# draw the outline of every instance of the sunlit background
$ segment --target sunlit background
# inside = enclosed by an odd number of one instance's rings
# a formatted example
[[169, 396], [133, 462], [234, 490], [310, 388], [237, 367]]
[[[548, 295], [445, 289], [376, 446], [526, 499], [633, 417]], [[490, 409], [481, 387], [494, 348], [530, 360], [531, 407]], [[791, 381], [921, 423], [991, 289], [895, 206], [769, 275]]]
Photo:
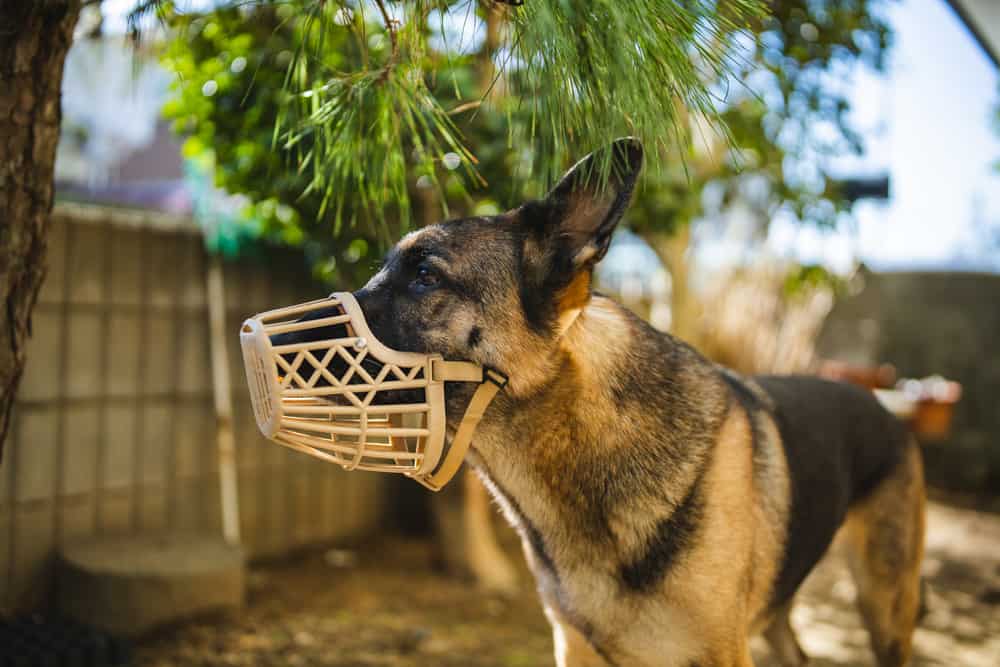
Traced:
[[[333, 235], [334, 224], [298, 191], [298, 165], [279, 161], [241, 181], [240, 165], [279, 154], [267, 116], [247, 136], [199, 134], [200, 128], [276, 107], [291, 52], [268, 15], [253, 47], [274, 68], [258, 109], [242, 104], [254, 54], [218, 53], [207, 32], [242, 31], [242, 16], [205, 20], [180, 39], [147, 15], [138, 49], [123, 40], [136, 0], [107, 0], [84, 11], [65, 68], [48, 275], [39, 296], [26, 368], [0, 473], [0, 612], [29, 610], [27, 628], [54, 609], [81, 617], [96, 608], [64, 575], [94, 565], [127, 576], [152, 563], [189, 563], [191, 550], [218, 555], [221, 541], [242, 549], [232, 573], [196, 587], [224, 606], [237, 598], [231, 615], [185, 621], [183, 595], [159, 605], [115, 606], [103, 619], [115, 633], [136, 634], [137, 665], [260, 664], [506, 667], [551, 664], [551, 637], [517, 550], [517, 539], [485, 501], [458, 482], [432, 501], [415, 486], [370, 473], [348, 473], [279, 447], [260, 436], [251, 413], [236, 333], [247, 315], [349, 287], [369, 277], [386, 245], [361, 224]], [[917, 667], [1000, 665], [1000, 357], [1000, 0], [890, 0], [871, 4], [887, 21], [893, 36], [883, 71], [837, 61], [820, 79], [825, 91], [845, 91], [864, 150], [858, 155], [787, 154], [776, 173], [801, 183], [825, 171], [854, 195], [831, 224], [796, 219], [788, 202], [773, 210], [753, 203], [756, 181], [720, 167], [736, 160], [704, 117], [691, 120], [707, 136], [683, 161], [649, 151], [650, 159], [668, 163], [664, 179], [652, 163], [610, 251], [596, 270], [596, 286], [709, 357], [742, 373], [811, 373], [864, 385], [905, 421], [921, 441], [932, 491], [927, 558], [927, 615], [916, 637]], [[856, 590], [836, 553], [810, 579], [792, 620], [818, 667], [871, 665], [865, 633], [853, 609]], [[459, 197], [460, 154], [444, 152], [434, 167], [463, 214], [489, 215], [544, 191], [541, 176], [518, 192], [507, 168], [533, 152], [485, 121], [470, 131], [495, 181]], [[508, 567], [485, 572], [469, 564], [462, 512], [475, 502], [487, 518], [484, 543], [501, 546]], [[487, 24], [471, 1], [444, 25], [450, 51], [471, 55], [486, 43]], [[430, 178], [411, 178], [415, 225], [442, 217]], [[747, 83], [725, 80], [719, 105], [776, 95], [765, 75]], [[175, 4], [193, 14], [233, 3], [189, 0]], [[225, 428], [231, 422], [236, 454], [220, 456]], [[227, 141], [236, 159], [214, 164], [214, 149]], [[805, 42], [821, 37], [814, 23], [800, 25]], [[714, 175], [707, 180], [681, 173], [691, 164]], [[761, 665], [774, 665], [765, 648], [754, 646]], [[697, 161], [714, 150], [725, 156], [707, 166]], [[217, 186], [236, 173], [237, 193]], [[675, 215], [659, 228], [650, 211]], [[372, 34], [371, 44], [385, 50], [384, 34]], [[466, 80], [466, 97], [482, 93]]]
[[[949, 3], [945, 0], [897, 0], [883, 7], [894, 33], [889, 65], [883, 75], [857, 65], [828, 83], [851, 91], [852, 121], [864, 140], [864, 155], [839, 158], [824, 165], [842, 178], [889, 176], [889, 197], [883, 201], [860, 200], [837, 231], [820, 230], [777, 217], [769, 232], [769, 246], [777, 255], [823, 264], [841, 273], [850, 271], [859, 260], [877, 269], [938, 268], [1000, 271], [1000, 173], [997, 168], [1000, 145], [996, 116], [1000, 85], [997, 61], [997, 29], [990, 26], [999, 10], [988, 0]], [[737, 261], [744, 243], [738, 238], [730, 244], [716, 237], [698, 248], [699, 258], [711, 267]], [[104, 30], [112, 34], [125, 32], [132, 0], [109, 0], [104, 3]], [[482, 37], [481, 22], [466, 28], [462, 17], [455, 17], [452, 33], [471, 49]], [[149, 126], [157, 108], [143, 88], [138, 96], [145, 108], [138, 116]], [[212, 0], [190, 0], [180, 5], [192, 11], [212, 7]], [[975, 18], [960, 16], [954, 7], [967, 4], [976, 10]]]

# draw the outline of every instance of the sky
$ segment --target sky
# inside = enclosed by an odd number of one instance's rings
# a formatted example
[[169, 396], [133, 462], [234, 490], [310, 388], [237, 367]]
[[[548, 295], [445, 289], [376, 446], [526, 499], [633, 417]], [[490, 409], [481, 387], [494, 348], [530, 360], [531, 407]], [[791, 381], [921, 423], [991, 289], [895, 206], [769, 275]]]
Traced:
[[858, 72], [853, 83], [852, 104], [857, 125], [866, 138], [866, 153], [861, 158], [841, 160], [833, 166], [839, 174], [888, 172], [892, 183], [888, 203], [860, 202], [854, 207], [855, 226], [831, 235], [781, 222], [772, 227], [770, 242], [777, 251], [808, 261], [817, 261], [837, 269], [847, 269], [855, 257], [878, 269], [942, 267], [1000, 270], [1000, 242], [990, 249], [983, 241], [983, 228], [989, 225], [1000, 233], [1000, 173], [992, 166], [1000, 160], [1000, 131], [992, 123], [996, 107], [1000, 105], [1000, 73], [944, 0], [899, 0], [887, 9], [896, 39], [885, 76]]

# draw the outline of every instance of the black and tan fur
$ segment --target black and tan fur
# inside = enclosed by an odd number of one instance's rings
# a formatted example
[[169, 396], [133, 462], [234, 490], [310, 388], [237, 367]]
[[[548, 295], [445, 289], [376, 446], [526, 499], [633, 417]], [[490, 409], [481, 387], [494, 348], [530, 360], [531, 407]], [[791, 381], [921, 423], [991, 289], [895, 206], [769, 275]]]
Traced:
[[[712, 667], [752, 664], [747, 637], [762, 632], [784, 665], [806, 663], [787, 621], [795, 591], [843, 524], [861, 610], [880, 666], [898, 666], [908, 662], [917, 612], [924, 525], [924, 491], [920, 453], [901, 426], [869, 393], [853, 387], [805, 377], [741, 378], [711, 363], [685, 343], [657, 331], [613, 301], [591, 292], [591, 275], [629, 201], [642, 160], [642, 146], [630, 139], [613, 145], [613, 170], [606, 187], [597, 187], [588, 159], [575, 166], [547, 197], [499, 216], [446, 222], [409, 235], [397, 245], [378, 274], [356, 295], [374, 333], [390, 346], [475, 361], [500, 370], [510, 381], [480, 423], [469, 459], [520, 534], [554, 633], [558, 665], [586, 665]], [[456, 387], [448, 393], [454, 429], [470, 390]]]

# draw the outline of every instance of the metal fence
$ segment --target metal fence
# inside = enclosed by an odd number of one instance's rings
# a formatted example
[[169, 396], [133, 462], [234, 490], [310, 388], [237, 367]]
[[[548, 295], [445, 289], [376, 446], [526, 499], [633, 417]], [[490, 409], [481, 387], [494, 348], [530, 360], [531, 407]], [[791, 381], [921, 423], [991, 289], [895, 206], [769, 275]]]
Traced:
[[[165, 530], [220, 531], [219, 490], [205, 286], [207, 260], [197, 227], [185, 220], [64, 205], [56, 208], [50, 239], [48, 273], [33, 318], [28, 363], [14, 410], [14, 419], [0, 469], [0, 608], [34, 607], [51, 594], [54, 556], [60, 543], [80, 537]], [[304, 273], [300, 257], [278, 254], [266, 262], [227, 264], [225, 274], [229, 361], [234, 393], [241, 531], [250, 556], [278, 555], [306, 544], [356, 538], [374, 528], [383, 506], [383, 477], [343, 471], [264, 441], [255, 428], [246, 392], [237, 334], [242, 319], [256, 311], [323, 295]]]

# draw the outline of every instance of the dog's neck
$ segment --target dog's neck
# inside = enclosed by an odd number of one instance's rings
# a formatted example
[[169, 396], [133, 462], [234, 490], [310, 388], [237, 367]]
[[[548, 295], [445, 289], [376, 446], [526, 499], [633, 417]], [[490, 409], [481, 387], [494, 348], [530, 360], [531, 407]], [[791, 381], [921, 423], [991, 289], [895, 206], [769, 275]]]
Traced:
[[[685, 490], [702, 466], [715, 425], [721, 418], [720, 406], [692, 404], [691, 382], [711, 381], [715, 368], [686, 345], [653, 330], [623, 308], [604, 297], [594, 297], [560, 338], [550, 379], [528, 396], [499, 395], [478, 428], [468, 460], [487, 480], [513, 522], [533, 525], [543, 536], [571, 525], [586, 532], [585, 539], [613, 548], [635, 530], [614, 515], [624, 499], [617, 496], [621, 479], [639, 477], [649, 481], [649, 489], [632, 483], [629, 493], [648, 493], [650, 507], [668, 507], [679, 501], [663, 489]], [[628, 473], [654, 464], [663, 472], [655, 476], [635, 476]]]
[[[595, 296], [583, 307], [560, 319], [560, 334], [549, 358], [536, 365], [546, 369], [544, 381], [534, 380], [526, 391], [518, 380], [519, 368], [511, 369], [511, 383], [518, 386], [519, 391], [508, 391], [497, 398], [497, 409], [488, 412], [481, 427], [484, 440], [502, 433], [502, 437], [520, 440], [533, 439], [538, 425], [549, 422], [552, 414], [557, 411], [576, 432], [601, 430], [607, 418], [616, 413], [612, 407], [622, 389], [620, 371], [622, 358], [630, 353], [628, 346], [634, 342], [630, 315], [619, 305], [605, 297]], [[532, 368], [528, 372], [537, 376], [537, 369]]]

